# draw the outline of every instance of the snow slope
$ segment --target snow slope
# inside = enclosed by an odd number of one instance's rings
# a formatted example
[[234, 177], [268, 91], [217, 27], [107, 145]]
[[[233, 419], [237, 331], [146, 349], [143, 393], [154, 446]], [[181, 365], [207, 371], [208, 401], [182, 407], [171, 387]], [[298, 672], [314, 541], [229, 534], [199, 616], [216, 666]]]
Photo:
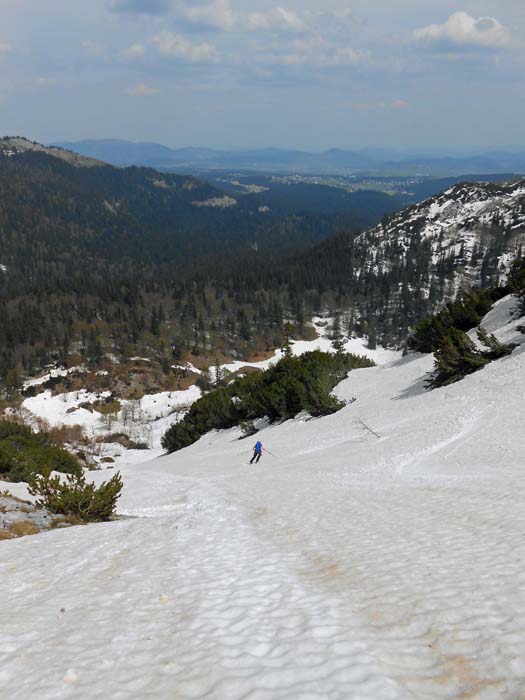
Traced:
[[[342, 398], [356, 395], [357, 401], [334, 415], [316, 420], [298, 419], [262, 430], [261, 439], [274, 455], [266, 454], [258, 466], [247, 466], [251, 442], [239, 441], [236, 429], [207, 435], [190, 448], [147, 464], [126, 467], [120, 510], [127, 517], [118, 522], [78, 528], [2, 543], [0, 562], [0, 696], [15, 700], [99, 699], [232, 700], [522, 700], [525, 696], [525, 491], [523, 395], [525, 352], [524, 344], [512, 354], [457, 384], [428, 393], [422, 385], [433, 358], [413, 355], [384, 366], [354, 371], [336, 390]], [[512, 301], [503, 299], [483, 322], [505, 340], [524, 341], [509, 318]]]
[[437, 272], [437, 266], [446, 258], [456, 258], [461, 264], [456, 271], [459, 280], [452, 280], [455, 292], [466, 278], [472, 285], [481, 283], [484, 273], [482, 268], [494, 266], [502, 279], [505, 279], [511, 265], [525, 241], [525, 179], [514, 183], [499, 186], [487, 183], [461, 183], [442, 193], [393, 215], [385, 222], [359, 236], [356, 241], [366, 249], [366, 268], [380, 273], [390, 269], [396, 261], [406, 259], [416, 236], [429, 244], [431, 253], [429, 264], [430, 275], [426, 286]]
[[[127, 433], [134, 441], [144, 441], [154, 450], [159, 450], [162, 436], [176, 419], [175, 415], [178, 409], [182, 410], [200, 398], [201, 392], [197, 386], [192, 386], [185, 390], [165, 392], [144, 395], [139, 401], [122, 400], [118, 418], [108, 427], [99, 412], [81, 407], [86, 404], [92, 404], [110, 396], [112, 392], [90, 393], [83, 389], [78, 391], [54, 395], [50, 389], [24, 400], [21, 406], [33, 416], [46, 419], [51, 426], [70, 425], [81, 425], [89, 435], [101, 436], [121, 431]], [[42, 380], [30, 380], [36, 382]]]
[[348, 284], [351, 291], [353, 319], [365, 319], [380, 343], [402, 347], [406, 337], [424, 316], [436, 312], [445, 302], [455, 299], [459, 291], [472, 287], [498, 286], [506, 281], [512, 264], [525, 245], [525, 179], [504, 185], [485, 183], [461, 183], [440, 194], [385, 218], [381, 224], [357, 236], [348, 247]]
[[[330, 336], [332, 318], [315, 317], [311, 320], [318, 338], [309, 341], [291, 340], [291, 351], [294, 356], [300, 356], [308, 352], [319, 350], [326, 352], [335, 353]], [[370, 349], [367, 344], [367, 339], [363, 337], [355, 337], [351, 338], [345, 337], [343, 341], [343, 348], [345, 352], [367, 357], [377, 364], [381, 365], [399, 358], [403, 354], [399, 351], [393, 350], [379, 346], [374, 349]], [[258, 362], [252, 362], [238, 361], [222, 365], [221, 369], [233, 372], [237, 372], [248, 367], [264, 370], [277, 363], [283, 356], [283, 352], [279, 348], [271, 358]]]

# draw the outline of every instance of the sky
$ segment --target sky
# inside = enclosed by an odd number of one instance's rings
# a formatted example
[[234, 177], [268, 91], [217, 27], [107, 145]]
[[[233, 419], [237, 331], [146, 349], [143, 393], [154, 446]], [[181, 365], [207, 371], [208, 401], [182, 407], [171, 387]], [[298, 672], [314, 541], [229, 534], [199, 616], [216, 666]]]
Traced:
[[266, 147], [314, 149], [373, 147], [417, 151], [454, 153], [525, 147], [522, 124], [525, 111], [525, 2], [517, 0], [287, 0], [0, 0], [0, 134], [21, 135], [43, 142], [97, 138], [119, 138], [162, 143], [173, 147], [198, 146], [228, 149]]

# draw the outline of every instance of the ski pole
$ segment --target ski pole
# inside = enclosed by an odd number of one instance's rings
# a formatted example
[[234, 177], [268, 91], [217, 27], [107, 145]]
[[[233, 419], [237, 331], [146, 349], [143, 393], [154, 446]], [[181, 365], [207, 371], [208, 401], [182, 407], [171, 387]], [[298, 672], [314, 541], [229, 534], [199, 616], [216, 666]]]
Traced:
[[267, 449], [265, 448], [263, 448], [265, 452], [266, 452], [276, 459], [277, 459], [279, 458]]

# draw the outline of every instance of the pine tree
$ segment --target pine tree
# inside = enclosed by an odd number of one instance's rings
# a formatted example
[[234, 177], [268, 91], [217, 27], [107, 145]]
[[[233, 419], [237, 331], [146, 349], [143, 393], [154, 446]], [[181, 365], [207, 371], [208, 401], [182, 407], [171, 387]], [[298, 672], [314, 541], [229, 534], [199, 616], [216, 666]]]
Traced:
[[150, 331], [152, 335], [159, 336], [160, 334], [160, 322], [158, 312], [156, 308], [154, 308], [151, 315], [150, 326]]
[[214, 374], [214, 385], [216, 388], [220, 387], [223, 381], [223, 371], [221, 367], [219, 359], [216, 359], [215, 363]]
[[339, 311], [335, 316], [333, 321], [331, 334], [332, 346], [339, 355], [344, 351], [344, 337], [342, 333], [341, 326], [341, 317]]
[[103, 352], [100, 340], [97, 334], [96, 328], [93, 325], [90, 329], [87, 341], [86, 353], [88, 360], [91, 364], [95, 365], [99, 364], [102, 358]]
[[196, 384], [204, 393], [211, 390], [213, 384], [211, 374], [209, 368], [202, 368], [201, 373], [196, 380]]
[[60, 362], [63, 366], [67, 367], [70, 350], [70, 334], [69, 329], [70, 328], [66, 327], [63, 338], [61, 351], [60, 356]]
[[21, 385], [20, 380], [18, 369], [17, 367], [13, 367], [7, 371], [5, 382], [9, 397], [15, 395]]
[[520, 257], [515, 262], [512, 268], [509, 278], [509, 284], [511, 289], [517, 296], [519, 300], [519, 313], [525, 316], [525, 257]]
[[291, 341], [291, 335], [293, 328], [291, 324], [288, 322], [283, 326], [282, 336], [282, 340], [281, 349], [284, 357], [289, 358], [293, 356], [292, 346]]

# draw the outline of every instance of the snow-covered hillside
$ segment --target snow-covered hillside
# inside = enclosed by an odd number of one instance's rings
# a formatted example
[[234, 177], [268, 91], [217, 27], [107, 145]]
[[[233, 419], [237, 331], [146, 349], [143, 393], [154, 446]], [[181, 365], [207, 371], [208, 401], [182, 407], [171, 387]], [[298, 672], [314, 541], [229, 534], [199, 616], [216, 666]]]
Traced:
[[525, 179], [508, 185], [498, 185], [486, 183], [463, 183], [388, 218], [386, 222], [360, 236], [357, 243], [366, 249], [366, 262], [364, 269], [381, 274], [410, 259], [416, 242], [425, 254], [429, 254], [426, 285], [422, 287], [428, 295], [435, 279], [445, 288], [439, 295], [440, 300], [453, 297], [462, 286], [486, 284], [504, 280], [511, 264], [525, 244]]
[[455, 298], [459, 291], [473, 286], [494, 287], [505, 283], [512, 263], [525, 248], [525, 179], [505, 185], [482, 183], [463, 183], [450, 188], [443, 193], [388, 217], [378, 226], [348, 240], [346, 250], [339, 250], [339, 255], [347, 261], [350, 293], [349, 304], [353, 318], [366, 325], [368, 333], [384, 346], [402, 346], [408, 336], [425, 315], [435, 313], [446, 302]]
[[[334, 415], [316, 420], [302, 418], [265, 428], [259, 435], [268, 452], [257, 466], [248, 466], [251, 444], [234, 430], [209, 435], [179, 453], [124, 469], [125, 488], [119, 507], [123, 520], [44, 534], [0, 544], [0, 696], [15, 700], [100, 699], [237, 700], [521, 700], [525, 695], [525, 435], [523, 413], [525, 344], [509, 356], [451, 386], [428, 393], [423, 385], [433, 358], [415, 354], [378, 367], [354, 371], [336, 390], [340, 397], [358, 399]], [[513, 299], [500, 301], [482, 324], [504, 341], [524, 341], [511, 317]]]

